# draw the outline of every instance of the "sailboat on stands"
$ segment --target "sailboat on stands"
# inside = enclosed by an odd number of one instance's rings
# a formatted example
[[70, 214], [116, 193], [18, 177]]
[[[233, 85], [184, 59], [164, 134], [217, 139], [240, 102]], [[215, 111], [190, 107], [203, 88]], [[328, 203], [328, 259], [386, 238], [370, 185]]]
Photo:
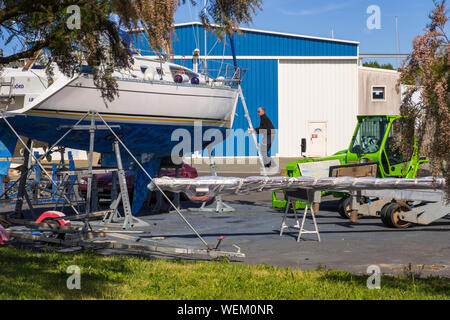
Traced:
[[[117, 82], [119, 95], [113, 102], [105, 102], [100, 91], [94, 84], [92, 69], [88, 66], [82, 66], [77, 74], [70, 78], [59, 72], [55, 65], [55, 74], [52, 81], [48, 80], [43, 66], [38, 63], [37, 57], [33, 58], [22, 68], [4, 68], [0, 76], [0, 108], [18, 134], [25, 137], [52, 145], [72, 126], [88, 113], [93, 112], [100, 114], [114, 129], [116, 133], [135, 156], [139, 159], [147, 159], [144, 164], [147, 170], [154, 175], [159, 170], [161, 159], [170, 156], [173, 148], [178, 142], [171, 139], [173, 132], [178, 129], [186, 129], [193, 137], [195, 125], [201, 123], [203, 130], [216, 129], [225, 136], [228, 129], [232, 128], [238, 99], [238, 89], [221, 81], [217, 82], [195, 71], [159, 58], [155, 56], [143, 56], [135, 54], [132, 68], [125, 70], [116, 70], [113, 75]], [[102, 154], [103, 165], [115, 164], [115, 157], [112, 149], [111, 132], [103, 129], [95, 132], [94, 151]], [[11, 158], [18, 139], [4, 121], [0, 121], [0, 157]], [[58, 146], [89, 151], [89, 132], [85, 130], [71, 132]], [[140, 170], [136, 170], [135, 181], [145, 186], [147, 182]], [[192, 152], [204, 149], [210, 142], [197, 146], [192, 138]], [[132, 160], [124, 154], [123, 160], [125, 168], [131, 168]], [[133, 208], [134, 213], [139, 209], [145, 199], [136, 199], [138, 209]], [[89, 125], [91, 120], [88, 116], [79, 125]], [[9, 164], [6, 160], [5, 170], [9, 170]], [[101, 124], [101, 119], [96, 119], [96, 123]]]

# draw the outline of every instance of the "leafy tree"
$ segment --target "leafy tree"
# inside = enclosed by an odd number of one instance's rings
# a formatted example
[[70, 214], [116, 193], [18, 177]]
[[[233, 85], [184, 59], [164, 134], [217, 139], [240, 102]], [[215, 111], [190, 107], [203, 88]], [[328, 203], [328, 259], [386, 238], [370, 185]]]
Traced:
[[[5, 46], [16, 40], [22, 41], [24, 47], [9, 55], [0, 58], [0, 67], [19, 59], [30, 58], [41, 49], [46, 48], [50, 54], [47, 63], [47, 73], [51, 78], [54, 62], [66, 76], [72, 76], [84, 57], [93, 66], [94, 82], [101, 89], [104, 98], [111, 101], [118, 95], [117, 84], [112, 75], [114, 69], [129, 68], [132, 63], [132, 56], [125, 43], [120, 36], [120, 28], [129, 30], [143, 28], [150, 46], [157, 52], [166, 47], [170, 42], [173, 31], [174, 14], [178, 8], [188, 1], [193, 5], [197, 5], [198, 0], [0, 0], [0, 38]], [[262, 9], [262, 0], [209, 0], [207, 6], [200, 16], [206, 27], [215, 22], [229, 33], [235, 32], [240, 24], [248, 24], [252, 22], [252, 16]], [[74, 12], [67, 9], [75, 4], [80, 10], [80, 28], [69, 28], [68, 22], [73, 16]]]
[[392, 64], [384, 64], [380, 65], [377, 61], [371, 61], [373, 62], [369, 62], [363, 63], [364, 68], [365, 67], [376, 68], [390, 70], [394, 70], [394, 66], [393, 68]]
[[[446, 8], [446, 1], [435, 2], [435, 7], [430, 16], [431, 22], [426, 28], [424, 34], [416, 37], [413, 41], [413, 50], [406, 60], [402, 69], [400, 84], [405, 82], [413, 84], [406, 92], [401, 109], [401, 113], [406, 119], [404, 126], [408, 140], [402, 147], [407, 148], [412, 146], [415, 132], [422, 154], [429, 156], [432, 166], [432, 172], [434, 176], [443, 175], [447, 181], [447, 190], [450, 195], [450, 109], [449, 98], [450, 78], [449, 39], [446, 33], [446, 24], [448, 20]], [[418, 95], [422, 99], [417, 99]]]

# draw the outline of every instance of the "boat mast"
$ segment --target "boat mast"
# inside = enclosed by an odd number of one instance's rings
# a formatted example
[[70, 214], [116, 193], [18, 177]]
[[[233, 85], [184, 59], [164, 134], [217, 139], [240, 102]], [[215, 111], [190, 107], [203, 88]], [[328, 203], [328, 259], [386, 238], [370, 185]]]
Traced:
[[[207, 30], [204, 26], [204, 54], [205, 60], [204, 58], [205, 71], [205, 75], [206, 81], [208, 84], [209, 80], [207, 56]], [[204, 0], [204, 13], [205, 17], [207, 13], [207, 7], [206, 9], [207, 4], [207, 0]]]

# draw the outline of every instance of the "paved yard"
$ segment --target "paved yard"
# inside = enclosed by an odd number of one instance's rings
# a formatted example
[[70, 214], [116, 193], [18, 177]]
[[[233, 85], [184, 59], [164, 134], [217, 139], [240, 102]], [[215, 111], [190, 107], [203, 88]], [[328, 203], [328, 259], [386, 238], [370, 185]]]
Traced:
[[[351, 224], [346, 220], [340, 218], [337, 212], [337, 201], [333, 200], [322, 203], [318, 221], [322, 242], [318, 244], [315, 235], [305, 235], [304, 240], [299, 243], [296, 242], [298, 231], [294, 229], [288, 231], [280, 238], [279, 230], [283, 213], [271, 207], [269, 192], [254, 195], [227, 197], [224, 199], [237, 210], [233, 213], [222, 214], [210, 213], [186, 213], [187, 218], [211, 245], [215, 245], [219, 236], [227, 236], [219, 249], [235, 251], [233, 244], [238, 245], [247, 256], [244, 263], [255, 264], [267, 264], [305, 269], [315, 269], [319, 267], [344, 270], [356, 273], [365, 273], [369, 265], [379, 265], [383, 273], [403, 273], [408, 265], [418, 266], [425, 265], [424, 270], [416, 271], [425, 276], [430, 274], [450, 277], [450, 215], [428, 226], [414, 226], [405, 230], [387, 229], [377, 217], [361, 217], [359, 224]], [[150, 224], [145, 237], [164, 237], [160, 245], [203, 248], [203, 244], [194, 236], [177, 214], [160, 214], [141, 218]], [[13, 211], [12, 207], [3, 207], [0, 212]], [[182, 203], [184, 208], [192, 206], [188, 203]], [[35, 208], [40, 213], [44, 208]], [[312, 228], [310, 224], [305, 229]]]
[[[315, 235], [305, 235], [303, 241], [296, 243], [298, 232], [294, 229], [287, 231], [283, 237], [279, 236], [282, 213], [269, 204], [270, 194], [259, 194], [257, 195], [226, 198], [227, 202], [235, 208], [237, 212], [225, 214], [207, 213], [186, 213], [187, 217], [209, 243], [215, 245], [219, 236], [227, 236], [220, 249], [233, 250], [232, 244], [238, 245], [247, 256], [245, 263], [256, 264], [268, 264], [305, 269], [314, 269], [319, 266], [344, 270], [364, 274], [369, 265], [379, 265], [384, 273], [402, 273], [410, 263], [414, 266], [425, 265], [422, 275], [430, 274], [450, 276], [450, 215], [428, 226], [414, 226], [405, 230], [387, 229], [377, 217], [362, 217], [357, 225], [351, 224], [337, 215], [337, 201], [328, 201], [322, 204], [318, 220], [322, 243], [317, 243]], [[176, 214], [166, 214], [143, 218], [151, 224], [151, 237], [165, 236], [167, 242], [176, 245], [201, 247], [202, 243], [195, 237]], [[306, 229], [313, 227], [309, 224]]]

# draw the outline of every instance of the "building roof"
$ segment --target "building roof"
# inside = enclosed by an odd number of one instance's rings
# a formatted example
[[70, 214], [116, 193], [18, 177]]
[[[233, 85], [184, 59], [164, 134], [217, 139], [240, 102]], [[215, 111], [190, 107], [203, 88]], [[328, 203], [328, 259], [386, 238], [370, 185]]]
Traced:
[[[237, 55], [249, 59], [255, 58], [278, 59], [293, 57], [315, 57], [319, 58], [332, 57], [357, 58], [359, 50], [359, 42], [316, 37], [246, 28], [241, 28], [242, 34], [234, 36]], [[172, 43], [174, 52], [178, 56], [191, 56], [194, 49], [199, 48], [202, 52], [202, 56], [204, 56], [205, 33], [203, 31], [203, 25], [199, 22], [192, 22], [173, 25], [175, 28], [175, 36]], [[231, 48], [227, 43], [227, 39], [218, 39], [217, 35], [209, 30], [207, 38], [207, 56], [212, 57], [228, 57], [232, 56]], [[152, 54], [150, 49], [145, 41], [135, 41], [135, 47], [141, 49], [144, 54]], [[145, 40], [146, 36], [143, 32], [141, 28], [130, 32], [140, 33]]]
[[[246, 32], [250, 32], [274, 35], [290, 37], [299, 38], [319, 40], [335, 42], [338, 42], [354, 44], [360, 44], [360, 42], [356, 41], [337, 39], [333, 38], [319, 37], [303, 35], [300, 34], [286, 33], [256, 29], [250, 28], [242, 28], [241, 26], [240, 30]], [[175, 24], [174, 26], [175, 28], [180, 27], [197, 25], [202, 27], [202, 23], [198, 22], [187, 22], [189, 23], [185, 23]], [[218, 25], [211, 25], [214, 27], [218, 27]]]

